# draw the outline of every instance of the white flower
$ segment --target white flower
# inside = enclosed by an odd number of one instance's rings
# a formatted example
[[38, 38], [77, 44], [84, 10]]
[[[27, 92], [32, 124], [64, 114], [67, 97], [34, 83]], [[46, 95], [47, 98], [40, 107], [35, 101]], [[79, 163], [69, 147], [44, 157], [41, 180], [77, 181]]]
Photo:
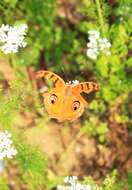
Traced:
[[76, 176], [71, 176], [73, 177], [69, 177], [69, 183], [73, 186], [76, 184], [77, 178]]
[[69, 181], [69, 176], [66, 176], [64, 179], [64, 183], [68, 183]]
[[[72, 85], [76, 85], [80, 83], [79, 82], [78, 80], [73, 80], [71, 81]], [[76, 176], [73, 176], [74, 179]]]
[[91, 186], [90, 185], [86, 185], [85, 188], [85, 190], [91, 190]]
[[100, 32], [99, 32], [95, 30], [92, 30], [88, 31], [88, 34], [92, 37], [96, 38], [97, 40], [100, 36]]
[[65, 83], [68, 85], [73, 85], [73, 86], [78, 84], [80, 82], [77, 80], [73, 80]]
[[1, 44], [0, 49], [6, 54], [10, 53], [14, 53], [18, 52], [18, 48], [20, 47], [24, 47], [26, 46], [26, 42], [24, 40], [26, 34], [27, 26], [26, 24], [20, 24], [22, 25], [12, 27], [8, 25], [2, 25], [0, 28], [0, 40]]
[[101, 38], [103, 39], [99, 39], [98, 43], [99, 41], [99, 44], [100, 50], [109, 49], [111, 47], [111, 43], [105, 38]]
[[89, 184], [87, 185], [83, 185], [78, 182], [77, 181], [77, 176], [72, 176], [70, 177], [68, 176], [64, 178], [64, 183], [66, 184], [70, 184], [66, 186], [67, 185], [59, 185], [57, 186], [57, 190], [91, 190], [91, 186]]
[[77, 176], [72, 176], [72, 179], [75, 181], [78, 179]]
[[14, 155], [18, 154], [17, 153], [17, 151], [12, 145], [12, 140], [9, 138], [11, 138], [11, 134], [7, 131], [3, 132], [0, 132], [0, 160], [3, 160], [5, 156], [6, 157], [12, 159]]
[[4, 152], [0, 152], [0, 160], [3, 160], [4, 157], [6, 157], [6, 151], [2, 151]]
[[81, 190], [83, 187], [84, 186], [79, 183], [76, 184], [76, 189], [79, 190]]
[[111, 46], [111, 44], [108, 40], [107, 38], [101, 38], [100, 36], [100, 32], [99, 32], [95, 30], [91, 30], [88, 32], [89, 36], [89, 43], [88, 41], [87, 46], [88, 48], [86, 53], [88, 57], [94, 60], [96, 60], [98, 55], [101, 53], [106, 54], [104, 55], [109, 55], [112, 53], [109, 50]]
[[91, 42], [87, 43], [87, 47], [89, 48], [93, 48], [92, 49], [99, 47], [98, 46], [96, 39], [92, 40], [94, 39], [90, 40], [90, 41]]
[[12, 159], [14, 155], [18, 154], [17, 153], [17, 150], [13, 147], [11, 147], [11, 148], [7, 150], [6, 154], [8, 158]]
[[87, 51], [87, 56], [90, 57], [90, 58], [95, 60], [97, 57], [97, 55], [95, 51], [93, 50], [95, 49], [90, 49], [90, 47]]

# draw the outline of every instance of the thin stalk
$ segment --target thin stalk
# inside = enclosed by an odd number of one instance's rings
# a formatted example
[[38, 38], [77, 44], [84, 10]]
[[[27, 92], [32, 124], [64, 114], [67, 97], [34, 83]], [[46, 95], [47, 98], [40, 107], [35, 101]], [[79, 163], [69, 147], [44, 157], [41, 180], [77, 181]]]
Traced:
[[19, 65], [17, 63], [18, 59], [16, 55], [12, 53], [13, 54], [9, 54], [9, 64], [15, 75], [16, 77], [18, 72], [20, 74], [18, 75], [25, 77], [25, 76], [21, 70], [21, 66], [20, 68]]
[[12, 59], [12, 58], [9, 54], [9, 64], [11, 68], [13, 68]]
[[12, 53], [10, 54], [9, 55], [9, 64], [11, 68], [14, 72], [16, 72], [16, 68], [15, 64], [16, 58], [14, 54]]
[[99, 22], [101, 27], [102, 32], [104, 33], [105, 31], [105, 25], [104, 21], [101, 7], [100, 0], [95, 0], [98, 14], [99, 18]]

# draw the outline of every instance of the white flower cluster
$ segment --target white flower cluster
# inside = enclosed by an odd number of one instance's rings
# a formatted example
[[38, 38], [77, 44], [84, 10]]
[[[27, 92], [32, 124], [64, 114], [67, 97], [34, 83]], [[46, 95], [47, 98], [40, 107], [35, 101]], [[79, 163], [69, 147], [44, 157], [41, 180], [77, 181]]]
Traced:
[[71, 177], [68, 176], [64, 178], [64, 183], [69, 185], [66, 186], [65, 184], [65, 186], [61, 185], [59, 185], [57, 186], [57, 190], [91, 190], [91, 186], [89, 185], [83, 185], [78, 182], [77, 181], [77, 177], [75, 176], [73, 176]]
[[92, 59], [96, 60], [98, 55], [101, 53], [102, 53], [106, 55], [110, 55], [111, 54], [110, 50], [111, 44], [108, 40], [107, 38], [101, 38], [100, 36], [100, 32], [99, 32], [95, 30], [91, 30], [88, 32], [89, 36], [89, 42], [87, 44], [88, 49], [87, 50], [87, 56]]
[[10, 53], [14, 53], [18, 52], [18, 48], [20, 47], [24, 47], [26, 46], [26, 42], [24, 40], [26, 33], [27, 29], [27, 25], [26, 24], [22, 24], [18, 26], [10, 27], [12, 26], [2, 24], [2, 26], [0, 28], [0, 49], [6, 54]]
[[69, 84], [74, 86], [80, 83], [79, 82], [78, 80], [73, 80], [65, 83], [68, 84]]
[[18, 154], [17, 153], [17, 150], [12, 146], [12, 142], [11, 137], [12, 135], [7, 131], [3, 132], [0, 132], [0, 160], [3, 160], [4, 156], [5, 157], [12, 159], [14, 155]]
[[73, 80], [70, 82], [74, 85], [80, 84], [79, 83], [79, 81], [77, 80]]

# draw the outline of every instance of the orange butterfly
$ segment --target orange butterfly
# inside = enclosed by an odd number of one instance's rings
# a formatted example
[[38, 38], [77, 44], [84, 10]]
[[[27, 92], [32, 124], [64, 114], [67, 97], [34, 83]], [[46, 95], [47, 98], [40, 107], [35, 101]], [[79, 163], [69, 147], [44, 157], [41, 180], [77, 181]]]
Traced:
[[93, 91], [97, 91], [99, 89], [99, 85], [93, 82], [82, 82], [77, 84], [65, 83], [64, 80], [54, 73], [49, 71], [41, 71], [37, 72], [37, 78], [45, 78], [52, 80], [55, 86], [55, 87], [50, 90], [48, 91], [50, 92], [42, 92], [42, 96], [44, 97], [44, 104], [48, 113], [51, 118], [55, 118], [59, 120], [60, 121], [68, 120], [72, 121], [80, 117], [84, 111], [84, 108], [87, 107], [88, 104], [81, 95], [82, 94], [79, 94], [83, 92], [88, 94]]

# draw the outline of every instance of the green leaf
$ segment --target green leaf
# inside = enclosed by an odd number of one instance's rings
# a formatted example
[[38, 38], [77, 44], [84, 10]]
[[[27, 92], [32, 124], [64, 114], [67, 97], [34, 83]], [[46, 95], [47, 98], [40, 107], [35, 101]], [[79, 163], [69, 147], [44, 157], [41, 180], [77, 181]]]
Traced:
[[8, 182], [1, 176], [0, 177], [0, 190], [10, 190], [8, 186]]
[[109, 65], [108, 66], [109, 62], [108, 64], [109, 59], [105, 56], [101, 56], [98, 60], [96, 64], [96, 69], [102, 77], [108, 77]]
[[107, 123], [100, 123], [96, 130], [99, 135], [101, 135], [107, 133], [108, 131]]
[[128, 183], [128, 190], [132, 190], [132, 172], [129, 172], [128, 175], [128, 179], [127, 177]]
[[110, 86], [104, 86], [102, 89], [102, 95], [104, 100], [109, 103], [113, 101], [116, 97], [116, 93], [113, 91], [112, 90]]

